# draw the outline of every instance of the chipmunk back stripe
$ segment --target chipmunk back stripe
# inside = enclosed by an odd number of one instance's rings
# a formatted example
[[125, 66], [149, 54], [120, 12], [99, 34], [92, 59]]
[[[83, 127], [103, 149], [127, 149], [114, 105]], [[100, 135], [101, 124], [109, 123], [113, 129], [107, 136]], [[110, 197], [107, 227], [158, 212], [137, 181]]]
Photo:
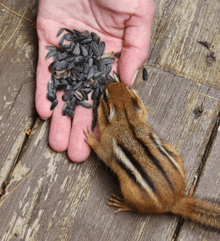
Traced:
[[148, 147], [144, 144], [142, 140], [137, 137], [133, 127], [131, 123], [130, 124], [129, 120], [126, 110], [125, 113], [128, 123], [131, 128], [133, 134], [136, 140], [140, 143], [146, 154], [153, 163], [160, 171], [164, 177], [167, 181], [172, 190], [174, 191], [174, 188], [167, 175], [165, 171], [158, 160], [154, 157], [154, 156], [150, 151]]
[[174, 158], [172, 157], [173, 153], [165, 148], [160, 140], [155, 133], [152, 133], [151, 138], [154, 142], [156, 146], [157, 144], [158, 149], [162, 155], [164, 155], [173, 166], [176, 170], [177, 170], [183, 175], [184, 175], [181, 170], [182, 170], [181, 168]]
[[128, 168], [127, 167], [121, 160], [117, 159], [116, 160], [117, 162], [120, 167], [124, 170], [125, 170], [125, 171], [130, 178], [131, 178], [134, 183], [136, 183], [136, 185], [140, 188], [142, 187], [140, 183], [138, 182], [136, 177], [130, 169]]
[[144, 150], [146, 154], [156, 167], [157, 167], [164, 177], [173, 191], [174, 191], [174, 188], [170, 180], [169, 181], [169, 176], [168, 178], [167, 174], [161, 165], [157, 158], [154, 157], [154, 156], [149, 149], [140, 139], [136, 137], [136, 138], [141, 145]]
[[155, 195], [156, 189], [153, 183], [147, 174], [141, 166], [133, 157], [126, 148], [121, 146], [122, 145], [117, 145], [115, 140], [113, 140], [113, 147], [114, 153], [118, 161], [122, 163], [121, 165], [122, 165], [126, 166], [125, 171], [129, 170], [129, 175], [133, 175], [132, 180], [135, 180], [135, 183], [138, 183], [138, 186], [140, 186], [149, 194], [150, 198], [154, 200], [155, 202], [159, 204], [159, 202], [157, 196]]

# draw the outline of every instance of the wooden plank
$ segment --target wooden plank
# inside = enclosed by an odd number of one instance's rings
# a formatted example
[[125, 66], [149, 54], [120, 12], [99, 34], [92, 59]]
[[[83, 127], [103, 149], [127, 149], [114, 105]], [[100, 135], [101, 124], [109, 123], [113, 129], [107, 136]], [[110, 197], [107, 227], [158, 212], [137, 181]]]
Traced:
[[[201, 83], [218, 88], [220, 88], [219, 76], [220, 72], [220, 60], [219, 56], [220, 48], [220, 37], [219, 33], [220, 29], [219, 23], [220, 19], [220, 5], [218, 0], [208, 1], [203, 1], [197, 0], [193, 1], [189, 0], [181, 0], [167, 1], [163, 0], [161, 1], [156, 1], [157, 11], [158, 15], [156, 21], [152, 42], [152, 51], [148, 63], [150, 65], [164, 70], [179, 76]], [[212, 52], [200, 44], [196, 41], [206, 41], [212, 45], [213, 45], [212, 51], [214, 51], [215, 61], [207, 61], [207, 57]]]
[[[35, 72], [37, 61], [37, 42], [36, 27], [31, 23], [26, 21], [7, 10], [0, 5], [0, 11], [5, 14], [0, 14], [0, 30], [1, 28], [0, 35], [1, 40], [0, 43], [0, 61], [1, 65], [0, 80], [1, 89], [0, 87], [0, 125], [6, 121], [11, 109], [23, 83], [25, 83], [35, 80]], [[3, 1], [3, 4], [9, 6], [12, 10], [24, 15], [33, 20], [34, 16], [36, 17], [36, 3], [39, 1], [32, 1], [32, 3], [28, 3], [28, 1], [13, 1]], [[29, 16], [32, 15], [32, 18]]]
[[18, 95], [13, 104], [13, 106], [10, 111], [6, 118], [8, 120], [3, 122], [0, 126], [0, 137], [1, 141], [0, 150], [1, 155], [0, 170], [0, 188], [4, 181], [6, 181], [11, 169], [15, 164], [18, 156], [20, 152], [27, 135], [26, 132], [32, 127], [34, 122], [36, 118], [36, 113], [34, 105], [34, 95], [33, 95], [35, 88], [35, 82], [29, 82], [31, 83], [23, 84], [21, 89]]
[[[140, 215], [133, 213], [122, 213], [117, 215], [113, 214], [114, 209], [106, 206], [107, 198], [113, 193], [119, 193], [118, 186], [114, 176], [99, 162], [94, 154], [87, 162], [79, 164], [69, 162], [65, 154], [56, 153], [48, 148], [48, 133], [49, 121], [39, 121], [36, 125], [36, 129], [26, 143], [18, 164], [13, 173], [5, 194], [1, 199], [0, 236], [3, 241], [10, 240], [14, 238], [25, 240], [122, 240], [171, 240], [176, 227], [178, 219], [172, 216]], [[213, 126], [212, 119], [216, 117], [218, 110], [218, 101], [187, 90], [187, 88], [217, 99], [219, 91], [156, 69], [148, 67], [149, 81], [139, 84], [139, 92], [148, 108], [149, 116], [149, 121], [157, 132], [171, 143], [180, 151], [186, 164], [187, 180], [191, 182], [201, 157], [201, 151], [207, 143], [207, 139]], [[204, 101], [204, 113], [196, 120], [193, 110]]]
[[[11, 12], [0, 4], [0, 10], [2, 14], [0, 14], [0, 36], [1, 40], [0, 45], [0, 60], [1, 64], [0, 81], [1, 86], [0, 91], [0, 132], [1, 144], [0, 151], [1, 155], [0, 172], [0, 186], [1, 188], [2, 182], [6, 180], [11, 168], [13, 167], [16, 162], [17, 157], [21, 149], [26, 136], [26, 130], [32, 126], [35, 119], [34, 101], [35, 83], [35, 72], [37, 61], [37, 38], [35, 25], [25, 20]], [[37, 13], [37, 7], [38, 1], [10, 1], [1, 2], [13, 11], [30, 19], [32, 22]]]
[[[211, 152], [210, 155], [207, 160], [203, 173], [199, 182], [198, 188], [196, 190], [196, 195], [200, 198], [205, 198], [218, 199], [219, 201], [220, 193], [220, 189], [219, 185], [220, 177], [220, 165], [219, 161], [220, 153], [220, 128], [218, 128], [218, 133]], [[186, 221], [181, 229], [178, 239], [179, 240], [186, 240], [186, 239], [190, 241], [197, 240], [206, 240], [213, 241], [220, 240], [220, 233], [214, 232], [216, 231], [206, 230], [198, 225], [194, 226], [190, 225]]]

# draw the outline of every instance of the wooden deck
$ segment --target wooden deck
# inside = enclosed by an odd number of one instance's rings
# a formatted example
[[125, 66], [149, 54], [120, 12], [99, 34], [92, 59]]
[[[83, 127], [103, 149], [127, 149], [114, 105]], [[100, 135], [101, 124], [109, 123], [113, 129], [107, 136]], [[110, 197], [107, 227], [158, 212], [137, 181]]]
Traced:
[[[55, 153], [48, 145], [48, 133], [50, 120], [43, 121], [38, 117], [34, 107], [35, 79], [38, 51], [36, 30], [35, 25], [9, 11], [2, 4], [19, 14], [34, 22], [36, 21], [38, 0], [0, 0], [0, 10], [0, 118], [0, 152], [1, 156], [0, 169], [0, 182], [2, 195], [0, 199], [0, 240], [63, 241], [69, 240], [92, 241], [96, 240], [107, 241], [115, 241], [119, 240], [130, 241], [171, 241], [220, 240], [220, 234], [170, 215], [159, 216], [151, 215], [140, 215], [133, 213], [127, 213], [113, 214], [114, 209], [106, 205], [108, 197], [113, 193], [120, 193], [116, 178], [100, 161], [93, 153], [85, 163], [76, 164], [68, 160], [66, 153]], [[149, 80], [144, 82], [138, 77], [135, 85], [148, 109], [149, 121], [157, 133], [175, 147], [181, 154], [185, 163], [187, 178], [187, 188], [192, 190], [196, 186], [195, 192], [198, 197], [220, 198], [220, 143], [219, 120], [220, 78], [220, 0], [155, 0], [157, 8], [157, 15], [155, 20], [150, 57], [145, 66], [149, 74]], [[210, 57], [211, 51], [201, 45], [196, 41], [206, 41], [211, 44], [215, 58]], [[202, 104], [204, 109], [200, 117], [196, 118], [194, 110]]]

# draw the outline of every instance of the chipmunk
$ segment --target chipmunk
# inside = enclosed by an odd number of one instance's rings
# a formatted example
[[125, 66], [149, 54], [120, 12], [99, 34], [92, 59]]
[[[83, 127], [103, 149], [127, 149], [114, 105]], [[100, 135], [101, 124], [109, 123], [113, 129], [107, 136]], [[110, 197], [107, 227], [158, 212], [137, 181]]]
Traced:
[[98, 120], [101, 137], [98, 141], [91, 130], [85, 131], [87, 141], [91, 147], [102, 160], [118, 176], [123, 200], [114, 195], [110, 199], [108, 205], [118, 208], [116, 212], [127, 211], [133, 211], [144, 214], [154, 214], [171, 213], [216, 229], [220, 229], [220, 205], [206, 200], [199, 200], [193, 196], [186, 196], [186, 180], [184, 166], [183, 162], [180, 156], [174, 148], [162, 140], [157, 135], [146, 121], [147, 113], [146, 109], [142, 101], [135, 91], [129, 89], [126, 85], [116, 82], [108, 85], [104, 94], [101, 98], [100, 105], [98, 111]]

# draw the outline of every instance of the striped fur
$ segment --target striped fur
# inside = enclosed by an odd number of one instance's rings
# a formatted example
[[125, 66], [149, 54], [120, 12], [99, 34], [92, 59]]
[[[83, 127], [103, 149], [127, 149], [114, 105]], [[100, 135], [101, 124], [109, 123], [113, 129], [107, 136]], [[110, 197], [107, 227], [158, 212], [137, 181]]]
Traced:
[[220, 207], [219, 203], [213, 203], [209, 201], [201, 201], [194, 197], [185, 195], [186, 189], [186, 181], [184, 167], [182, 160], [180, 156], [173, 147], [164, 142], [155, 134], [150, 126], [146, 121], [147, 111], [142, 101], [134, 91], [129, 90], [126, 86], [121, 83], [110, 83], [107, 88], [106, 93], [101, 100], [101, 104], [99, 108], [99, 126], [101, 134], [101, 140], [97, 140], [91, 131], [87, 134], [88, 142], [97, 154], [118, 176], [122, 194], [125, 199], [121, 200], [114, 196], [109, 201], [108, 205], [119, 208], [116, 212], [127, 211], [134, 211], [145, 214], [154, 213], [160, 214], [165, 213], [172, 213], [194, 221], [210, 227], [220, 229]]
[[157, 203], [159, 202], [157, 197], [155, 193], [156, 191], [156, 189], [154, 185], [147, 174], [141, 166], [131, 155], [132, 154], [129, 155], [128, 151], [123, 147], [119, 145], [118, 146], [116, 142], [113, 138], [113, 151], [118, 161], [124, 165], [125, 167], [125, 171], [130, 174], [128, 175], [133, 177], [131, 178], [136, 181], [140, 187], [141, 186], [149, 195], [149, 197]]
[[171, 163], [174, 168], [180, 172], [182, 176], [185, 176], [184, 171], [183, 173], [182, 169], [178, 163], [173, 157], [173, 153], [166, 149], [163, 145], [159, 137], [154, 133], [152, 133], [151, 137], [155, 144], [156, 146], [157, 144], [158, 149], [163, 156], [167, 158], [167, 160]]

